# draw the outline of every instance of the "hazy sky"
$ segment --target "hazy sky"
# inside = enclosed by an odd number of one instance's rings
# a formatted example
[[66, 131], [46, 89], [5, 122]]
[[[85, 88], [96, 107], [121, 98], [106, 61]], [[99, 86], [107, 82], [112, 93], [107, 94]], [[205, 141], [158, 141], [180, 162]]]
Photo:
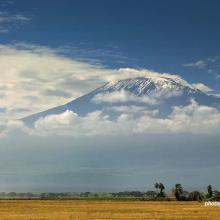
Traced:
[[[34, 136], [30, 135], [30, 131], [15, 122], [9, 120], [20, 118], [70, 101], [112, 80], [146, 74], [175, 74], [178, 79], [187, 80], [190, 84], [206, 92], [219, 94], [220, 90], [220, 28], [220, 2], [216, 0], [187, 0], [183, 1], [167, 0], [92, 0], [47, 0], [41, 1], [19, 0], [0, 0], [0, 129], [4, 131], [5, 126], [11, 129], [0, 134], [0, 191], [113, 191], [131, 189], [151, 189], [155, 181], [162, 181], [168, 186], [180, 182], [190, 189], [194, 187], [204, 188], [208, 183], [220, 188], [218, 173], [220, 166], [218, 161], [219, 149], [219, 138], [218, 133], [220, 118], [220, 109], [202, 107], [194, 103], [187, 107], [181, 107], [174, 112], [168, 123], [174, 126], [186, 119], [192, 123], [192, 134], [181, 134], [189, 128], [185, 127], [176, 134], [131, 134], [120, 133], [114, 137], [105, 133], [100, 136], [80, 136], [88, 131], [84, 121], [91, 119], [89, 129], [102, 130], [106, 123], [100, 115], [93, 114], [84, 119], [79, 119], [70, 112], [54, 120], [73, 120], [82, 129], [79, 136], [57, 134], [36, 136], [36, 132], [49, 129], [39, 123]], [[203, 130], [200, 123], [205, 117], [207, 128]], [[136, 122], [131, 120], [122, 129], [130, 127]], [[156, 121], [152, 121], [156, 130], [161, 125]], [[67, 127], [70, 133], [76, 131], [71, 127]], [[114, 128], [110, 126], [109, 131], [112, 132]]]

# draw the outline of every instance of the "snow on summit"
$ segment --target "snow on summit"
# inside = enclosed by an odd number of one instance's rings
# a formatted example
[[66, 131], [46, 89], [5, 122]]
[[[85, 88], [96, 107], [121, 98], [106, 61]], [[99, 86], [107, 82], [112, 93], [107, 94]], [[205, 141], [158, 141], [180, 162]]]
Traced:
[[190, 90], [196, 90], [190, 84], [183, 80], [177, 78], [175, 79], [170, 78], [166, 77], [151, 76], [149, 77], [141, 77], [129, 79], [121, 80], [115, 83], [110, 83], [105, 85], [102, 89], [104, 91], [116, 91], [124, 89], [124, 90], [128, 90], [135, 94], [140, 96], [148, 94], [153, 91], [160, 91], [164, 90], [165, 91], [169, 90], [172, 91], [174, 90], [179, 91], [183, 89], [183, 88], [187, 88]]
[[193, 100], [200, 105], [210, 106], [219, 108], [220, 104], [220, 98], [208, 94], [191, 85], [180, 77], [176, 75], [166, 74], [151, 74], [144, 72], [143, 76], [140, 76], [132, 78], [115, 80], [100, 87], [84, 95], [65, 104], [27, 117], [23, 119], [25, 122], [32, 123], [41, 118], [50, 115], [60, 114], [66, 111], [72, 111], [81, 116], [84, 116], [91, 112], [99, 111], [103, 112], [107, 111], [108, 115], [114, 116], [116, 114], [109, 109], [114, 109], [114, 105], [118, 108], [126, 106], [126, 108], [133, 106], [140, 109], [145, 108], [146, 111], [151, 110], [157, 111], [159, 116], [168, 116], [176, 106], [185, 106], [190, 104]]

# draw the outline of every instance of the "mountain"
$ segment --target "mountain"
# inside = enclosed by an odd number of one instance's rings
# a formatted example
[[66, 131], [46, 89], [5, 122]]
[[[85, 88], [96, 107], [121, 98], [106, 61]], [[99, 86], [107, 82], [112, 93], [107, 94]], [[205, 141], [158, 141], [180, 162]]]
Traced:
[[208, 94], [194, 87], [184, 80], [176, 77], [162, 77], [155, 76], [151, 77], [141, 77], [116, 81], [108, 83], [96, 89], [91, 92], [63, 105], [35, 114], [29, 116], [22, 119], [26, 124], [31, 124], [40, 118], [50, 115], [59, 114], [69, 110], [73, 111], [79, 115], [83, 116], [90, 112], [101, 110], [102, 111], [113, 117], [120, 111], [124, 109], [131, 109], [134, 107], [147, 110], [158, 110], [158, 116], [163, 117], [167, 116], [172, 110], [173, 106], [184, 106], [190, 104], [191, 100], [195, 100], [198, 104], [216, 107], [220, 107], [220, 98], [216, 96]]

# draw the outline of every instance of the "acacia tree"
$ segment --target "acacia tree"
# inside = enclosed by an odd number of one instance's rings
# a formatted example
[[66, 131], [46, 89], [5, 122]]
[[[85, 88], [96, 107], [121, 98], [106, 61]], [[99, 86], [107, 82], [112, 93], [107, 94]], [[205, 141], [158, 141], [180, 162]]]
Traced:
[[158, 196], [163, 197], [166, 195], [164, 194], [165, 186], [162, 184], [164, 183], [160, 183], [156, 182], [154, 186], [155, 186], [156, 189], [160, 189], [159, 190]]
[[183, 189], [182, 185], [178, 183], [179, 184], [175, 184], [175, 189], [174, 187], [173, 192], [177, 200], [180, 201], [182, 198], [183, 193]]

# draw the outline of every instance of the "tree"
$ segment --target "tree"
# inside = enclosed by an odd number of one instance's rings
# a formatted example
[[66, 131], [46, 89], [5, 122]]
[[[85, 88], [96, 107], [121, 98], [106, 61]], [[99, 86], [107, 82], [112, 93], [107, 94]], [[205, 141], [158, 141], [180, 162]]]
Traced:
[[162, 197], [166, 196], [165, 195], [164, 193], [165, 187], [163, 184], [164, 183], [160, 183], [156, 182], [154, 186], [155, 186], [155, 188], [160, 190], [157, 196]]
[[178, 201], [182, 200], [183, 194], [183, 189], [181, 184], [175, 184], [175, 189], [174, 187], [173, 192], [175, 196]]
[[162, 184], [164, 183], [159, 183], [159, 187], [160, 191], [159, 196], [164, 197], [166, 195], [164, 194], [165, 186]]
[[154, 186], [158, 191], [159, 187], [159, 183], [157, 181], [154, 185]]
[[207, 192], [207, 198], [211, 198], [213, 195], [212, 186], [210, 185], [207, 186], [207, 190], [208, 194]]

